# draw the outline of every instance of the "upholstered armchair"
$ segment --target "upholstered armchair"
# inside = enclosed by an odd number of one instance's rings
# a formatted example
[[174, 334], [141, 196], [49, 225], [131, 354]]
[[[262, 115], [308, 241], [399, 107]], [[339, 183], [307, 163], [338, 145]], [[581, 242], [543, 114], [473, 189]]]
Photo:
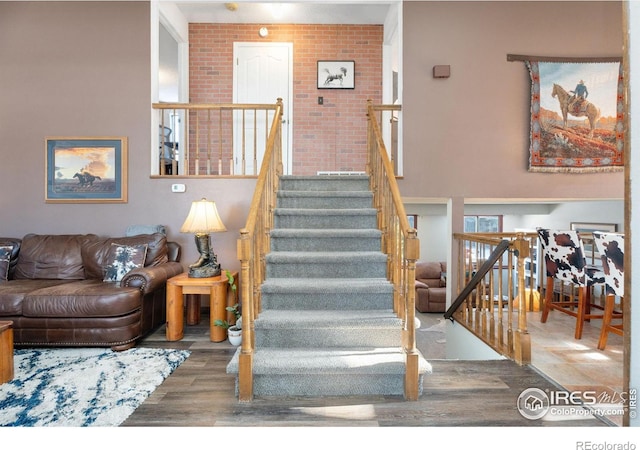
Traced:
[[425, 313], [445, 312], [446, 308], [446, 273], [447, 269], [446, 262], [430, 262], [418, 261], [416, 264], [415, 281], [416, 297], [415, 302], [417, 311]]

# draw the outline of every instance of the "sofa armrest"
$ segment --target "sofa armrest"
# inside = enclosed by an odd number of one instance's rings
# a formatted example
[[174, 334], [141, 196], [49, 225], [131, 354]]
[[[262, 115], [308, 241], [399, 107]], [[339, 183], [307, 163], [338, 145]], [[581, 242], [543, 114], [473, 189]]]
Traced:
[[415, 288], [417, 289], [419, 288], [424, 289], [428, 289], [429, 287], [426, 283], [416, 280], [415, 283]]
[[121, 282], [121, 286], [126, 287], [133, 287], [141, 289], [145, 295], [165, 285], [168, 279], [181, 273], [184, 271], [182, 264], [177, 262], [168, 262], [155, 266], [149, 266], [132, 270], [124, 276]]

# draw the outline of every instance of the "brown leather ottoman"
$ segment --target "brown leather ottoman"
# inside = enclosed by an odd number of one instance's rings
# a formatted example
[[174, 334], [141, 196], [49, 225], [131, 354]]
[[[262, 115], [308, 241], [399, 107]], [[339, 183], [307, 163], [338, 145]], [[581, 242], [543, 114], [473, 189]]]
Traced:
[[0, 384], [12, 380], [14, 376], [13, 334], [13, 327], [12, 329], [13, 322], [7, 321], [0, 321]]

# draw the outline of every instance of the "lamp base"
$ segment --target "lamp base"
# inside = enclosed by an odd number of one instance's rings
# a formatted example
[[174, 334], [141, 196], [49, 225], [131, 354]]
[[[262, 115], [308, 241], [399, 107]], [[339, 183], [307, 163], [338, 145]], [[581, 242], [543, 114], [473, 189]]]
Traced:
[[208, 234], [203, 233], [195, 234], [195, 242], [201, 257], [195, 263], [190, 265], [189, 268], [188, 276], [192, 278], [206, 278], [218, 276], [221, 274], [221, 267], [214, 252], [210, 249], [210, 239]]
[[190, 268], [188, 273], [188, 277], [193, 278], [208, 278], [218, 276], [221, 274], [221, 267], [219, 263], [215, 265], [207, 265], [199, 267], [194, 267]]

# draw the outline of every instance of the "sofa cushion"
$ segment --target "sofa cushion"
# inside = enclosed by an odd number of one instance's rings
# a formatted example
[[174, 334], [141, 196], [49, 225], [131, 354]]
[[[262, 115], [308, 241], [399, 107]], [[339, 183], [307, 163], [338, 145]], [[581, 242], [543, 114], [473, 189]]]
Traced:
[[9, 270], [9, 266], [13, 249], [13, 245], [0, 245], [0, 282], [7, 281], [8, 277]]
[[436, 279], [440, 280], [442, 269], [440, 262], [419, 262], [416, 264], [416, 268], [415, 279], [429, 279], [433, 280]]
[[53, 317], [76, 318], [101, 317], [115, 317], [128, 314], [141, 308], [142, 294], [138, 288], [124, 288], [115, 283], [104, 283], [100, 280], [81, 280], [43, 288], [32, 291], [25, 295], [22, 305], [22, 312], [25, 317]]
[[4, 283], [0, 283], [0, 317], [15, 316], [22, 316], [22, 304], [25, 296], [30, 292], [47, 287], [68, 283], [68, 281], [62, 280], [34, 280], [25, 279], [21, 280], [11, 280]]
[[109, 256], [111, 252], [111, 244], [115, 244], [132, 246], [146, 244], [147, 250], [144, 266], [156, 266], [168, 262], [168, 250], [166, 237], [159, 233], [154, 234], [139, 235], [128, 237], [111, 237], [98, 239], [88, 243], [82, 248], [82, 256], [84, 264], [86, 279], [103, 279], [103, 268], [109, 264]]
[[147, 251], [147, 244], [131, 245], [124, 245], [112, 243], [105, 270], [103, 281], [108, 282], [120, 282], [125, 275], [130, 271], [136, 268], [140, 268], [144, 266], [145, 258]]
[[446, 287], [446, 262], [434, 262], [418, 261], [416, 264], [415, 279], [431, 288]]
[[22, 240], [18, 262], [15, 269], [15, 279], [53, 279], [76, 280], [85, 279], [85, 274], [81, 250], [84, 244], [97, 237], [93, 235], [47, 235], [27, 234]]

